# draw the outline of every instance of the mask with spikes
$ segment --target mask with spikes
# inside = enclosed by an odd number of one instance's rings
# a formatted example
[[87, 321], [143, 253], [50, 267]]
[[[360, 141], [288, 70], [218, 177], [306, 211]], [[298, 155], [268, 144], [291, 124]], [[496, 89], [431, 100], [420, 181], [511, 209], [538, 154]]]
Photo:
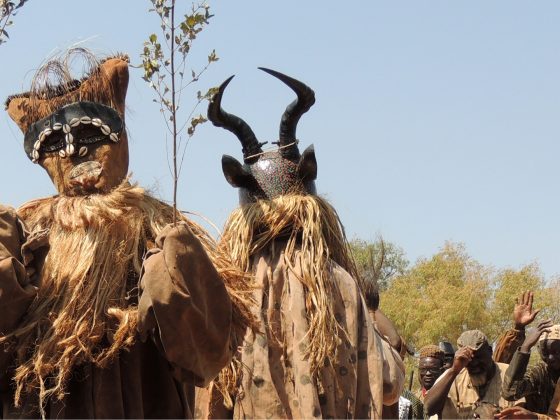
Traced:
[[259, 142], [248, 124], [240, 118], [224, 111], [221, 106], [222, 97], [226, 87], [232, 81], [233, 75], [222, 83], [209, 106], [208, 111], [208, 118], [215, 126], [224, 128], [235, 134], [241, 143], [244, 159], [244, 165], [229, 155], [222, 156], [222, 167], [226, 180], [233, 186], [240, 189], [240, 204], [246, 204], [261, 199], [272, 199], [280, 195], [293, 194], [316, 194], [315, 181], [317, 173], [317, 165], [313, 145], [309, 146], [301, 155], [299, 151], [296, 130], [297, 124], [301, 116], [316, 102], [313, 90], [301, 82], [274, 70], [259, 68], [282, 81], [296, 93], [297, 97], [286, 109], [281, 119], [278, 142], [273, 143], [279, 146], [274, 150], [263, 151], [262, 147], [265, 143]]

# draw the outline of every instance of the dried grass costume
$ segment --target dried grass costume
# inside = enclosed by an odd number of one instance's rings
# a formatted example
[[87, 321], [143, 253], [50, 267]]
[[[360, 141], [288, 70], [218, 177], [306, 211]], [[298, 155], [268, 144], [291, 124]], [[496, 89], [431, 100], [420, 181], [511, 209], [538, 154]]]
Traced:
[[[192, 418], [195, 385], [204, 386], [229, 362], [231, 355], [232, 305], [220, 274], [227, 281], [244, 282], [201, 228], [180, 215], [178, 225], [172, 227], [173, 209], [127, 181], [128, 149], [124, 120], [125, 97], [128, 80], [128, 58], [120, 56], [98, 62], [83, 50], [79, 55], [92, 65], [87, 77], [79, 81], [71, 79], [68, 68], [74, 54], [51, 61], [39, 71], [30, 92], [10, 97], [6, 104], [8, 112], [25, 134], [25, 149], [30, 159], [46, 168], [60, 195], [28, 202], [17, 211], [0, 206], [0, 388], [4, 418], [44, 417], [55, 418]], [[243, 317], [234, 304], [234, 316], [238, 321]], [[58, 83], [50, 84], [53, 74]]]
[[248, 125], [240, 119], [223, 111], [220, 104], [223, 92], [231, 77], [222, 85], [209, 108], [209, 119], [216, 125], [234, 132], [243, 144], [245, 166], [228, 156], [223, 156], [222, 165], [226, 179], [234, 186], [240, 188], [241, 207], [233, 212], [226, 224], [219, 246], [245, 271], [254, 275], [255, 287], [253, 313], [258, 323], [258, 330], [247, 330], [242, 348], [237, 356], [240, 378], [229, 400], [227, 395], [225, 405], [230, 405], [227, 413], [214, 397], [208, 406], [202, 395], [197, 400], [197, 415], [215, 417], [232, 416], [236, 418], [380, 418], [383, 404], [397, 401], [403, 386], [403, 366], [398, 355], [375, 331], [356, 280], [356, 272], [339, 219], [334, 209], [323, 199], [315, 195], [316, 160], [312, 146], [300, 156], [294, 130], [299, 118], [314, 102], [314, 92], [302, 83], [272, 70], [262, 69], [285, 82], [299, 97], [287, 109], [282, 119], [278, 149], [264, 152]]

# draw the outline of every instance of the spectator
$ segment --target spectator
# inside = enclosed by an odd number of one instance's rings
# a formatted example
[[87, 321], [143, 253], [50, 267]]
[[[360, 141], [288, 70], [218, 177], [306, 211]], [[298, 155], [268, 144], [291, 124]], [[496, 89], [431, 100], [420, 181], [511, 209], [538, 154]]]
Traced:
[[485, 335], [480, 330], [470, 330], [462, 333], [457, 342], [459, 348], [455, 355], [452, 367], [444, 372], [425, 396], [425, 409], [428, 415], [438, 414], [443, 419], [472, 418], [476, 416], [483, 418], [490, 418], [499, 413], [505, 408], [514, 404], [505, 400], [501, 396], [501, 388], [507, 365], [495, 362], [492, 358], [492, 350]]

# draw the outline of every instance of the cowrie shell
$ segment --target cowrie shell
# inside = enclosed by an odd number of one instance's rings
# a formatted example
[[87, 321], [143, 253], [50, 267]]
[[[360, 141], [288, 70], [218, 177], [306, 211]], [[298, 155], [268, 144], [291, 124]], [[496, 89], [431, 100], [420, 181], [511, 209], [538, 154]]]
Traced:
[[79, 156], [81, 157], [85, 156], [88, 152], [88, 148], [86, 146], [82, 146], [81, 148], [80, 146], [79, 152]]

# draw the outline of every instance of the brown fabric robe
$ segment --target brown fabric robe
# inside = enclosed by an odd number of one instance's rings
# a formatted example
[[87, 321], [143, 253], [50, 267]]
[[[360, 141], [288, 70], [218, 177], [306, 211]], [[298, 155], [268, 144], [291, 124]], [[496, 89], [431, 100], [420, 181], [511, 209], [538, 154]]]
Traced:
[[[185, 224], [180, 223], [174, 228], [167, 226], [156, 239], [156, 247], [146, 255], [138, 288], [138, 338], [132, 348], [124, 351], [106, 369], [88, 363], [77, 367], [66, 389], [67, 393], [63, 400], [50, 400], [46, 408], [46, 416], [50, 418], [190, 418], [194, 400], [194, 385], [205, 387], [230, 360], [229, 335], [231, 320], [231, 304], [223, 283], [197, 238]], [[5, 334], [13, 330], [35, 297], [37, 288], [30, 283], [28, 275], [41, 266], [41, 257], [48, 249], [40, 237], [28, 237], [23, 226], [13, 210], [0, 206], [0, 333]], [[13, 378], [14, 360], [11, 353], [2, 351], [0, 355], [0, 388], [4, 418], [39, 418], [36, 396], [29, 394], [18, 409], [13, 406]]]
[[[332, 304], [338, 321], [347, 333], [341, 333], [336, 365], [321, 368], [318, 381], [313, 378], [309, 362], [303, 355], [307, 344], [308, 320], [303, 286], [298, 277], [301, 272], [301, 254], [296, 251], [295, 266], [291, 270], [284, 258], [284, 241], [276, 241], [269, 249], [255, 256], [252, 261], [257, 285], [255, 293], [256, 306], [255, 311], [261, 333], [254, 333], [248, 329], [241, 351], [240, 359], [243, 366], [241, 392], [234, 402], [233, 418], [380, 418], [383, 403], [391, 404], [398, 400], [404, 383], [404, 367], [399, 356], [375, 330], [362, 297], [354, 279], [337, 264], [331, 261], [331, 278], [338, 286], [338, 294], [332, 297]], [[205, 417], [207, 406], [197, 407], [196, 416]], [[224, 417], [224, 411], [210, 412], [210, 417]], [[203, 405], [206, 397], [202, 396], [196, 400]]]
[[495, 349], [493, 353], [493, 358], [495, 362], [509, 364], [511, 361], [516, 351], [522, 344], [525, 338], [525, 330], [519, 330], [512, 328], [503, 333], [499, 338], [496, 343]]

